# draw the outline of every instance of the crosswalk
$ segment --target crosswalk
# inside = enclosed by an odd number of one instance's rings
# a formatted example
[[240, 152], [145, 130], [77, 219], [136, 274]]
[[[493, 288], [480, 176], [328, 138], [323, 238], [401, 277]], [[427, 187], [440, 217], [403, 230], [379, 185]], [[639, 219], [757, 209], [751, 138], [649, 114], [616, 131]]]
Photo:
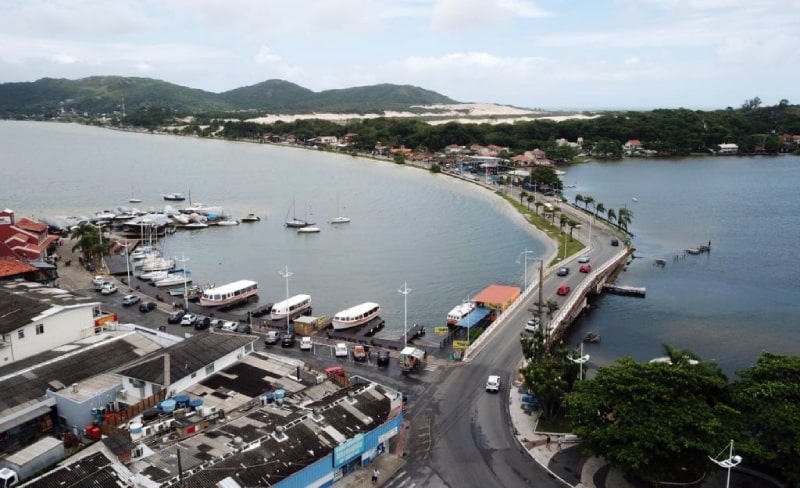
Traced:
[[416, 484], [410, 476], [405, 470], [401, 470], [392, 477], [392, 479], [382, 485], [383, 487], [394, 488], [415, 488]]
[[432, 372], [435, 371], [440, 367], [438, 365], [430, 364], [429, 364], [424, 367], [425, 372], [426, 371]]

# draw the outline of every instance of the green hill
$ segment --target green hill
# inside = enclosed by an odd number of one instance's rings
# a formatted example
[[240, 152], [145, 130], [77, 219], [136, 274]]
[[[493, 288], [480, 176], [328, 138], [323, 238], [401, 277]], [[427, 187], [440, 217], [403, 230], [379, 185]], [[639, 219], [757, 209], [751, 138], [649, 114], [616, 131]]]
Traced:
[[458, 102], [437, 93], [413, 86], [385, 84], [316, 92], [283, 80], [271, 80], [217, 94], [148, 78], [107, 76], [96, 76], [75, 80], [46, 78], [31, 82], [0, 84], [0, 113], [4, 116], [46, 116], [65, 111], [94, 115], [121, 112], [123, 102], [127, 113], [132, 113], [144, 108], [155, 108], [181, 114], [242, 111], [282, 113], [335, 112], [373, 113], [388, 110], [408, 110], [411, 105]]

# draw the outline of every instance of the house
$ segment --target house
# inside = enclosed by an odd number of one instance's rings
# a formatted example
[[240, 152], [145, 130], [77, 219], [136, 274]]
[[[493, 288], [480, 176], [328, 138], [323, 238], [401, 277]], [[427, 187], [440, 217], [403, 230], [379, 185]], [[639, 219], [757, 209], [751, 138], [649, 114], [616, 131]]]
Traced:
[[94, 308], [100, 305], [87, 297], [76, 296], [64, 290], [29, 282], [11, 282], [3, 284], [0, 290], [0, 347], [0, 364], [7, 365], [59, 347], [63, 345], [95, 334]]
[[645, 148], [640, 140], [633, 140], [628, 140], [622, 147], [623, 153], [627, 155], [632, 155], [640, 152]]
[[26, 218], [16, 220], [13, 209], [5, 209], [0, 212], [0, 257], [15, 257], [30, 260], [45, 260], [51, 248], [59, 237], [48, 234], [48, 225]]
[[38, 281], [34, 279], [29, 278], [35, 276], [38, 271], [38, 268], [17, 258], [9, 257], [0, 257], [0, 282], [11, 281], [21, 279], [28, 281]]
[[722, 143], [718, 145], [719, 149], [716, 154], [721, 155], [733, 155], [737, 154], [739, 149], [737, 144], [730, 143]]

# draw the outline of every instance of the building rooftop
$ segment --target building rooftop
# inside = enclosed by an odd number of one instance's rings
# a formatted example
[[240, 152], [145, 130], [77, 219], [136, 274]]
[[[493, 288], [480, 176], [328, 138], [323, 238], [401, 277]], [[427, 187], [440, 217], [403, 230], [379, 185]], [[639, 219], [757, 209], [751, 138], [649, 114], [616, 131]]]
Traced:
[[91, 298], [75, 295], [62, 289], [45, 286], [37, 283], [13, 281], [0, 285], [0, 333], [8, 333], [36, 319], [44, 313], [57, 307], [94, 306], [99, 304]]
[[471, 301], [489, 304], [504, 304], [520, 295], [521, 291], [520, 287], [500, 285], [494, 284], [487, 287], [471, 299]]

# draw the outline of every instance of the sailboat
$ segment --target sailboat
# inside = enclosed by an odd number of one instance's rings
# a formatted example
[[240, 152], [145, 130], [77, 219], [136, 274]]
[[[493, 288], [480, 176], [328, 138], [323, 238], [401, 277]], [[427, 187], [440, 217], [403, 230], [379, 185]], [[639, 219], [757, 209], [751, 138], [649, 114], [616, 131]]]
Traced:
[[330, 220], [330, 223], [333, 224], [345, 223], [349, 223], [351, 220], [350, 218], [345, 216], [341, 216], [339, 210], [339, 200], [337, 196], [337, 216]]
[[135, 195], [133, 186], [132, 185], [131, 196], [129, 200], [129, 203], [141, 203], [142, 201], [141, 199], [135, 198]]
[[[309, 223], [304, 219], [298, 219], [295, 214], [295, 198], [293, 197], [292, 203], [287, 213], [285, 222], [285, 226], [291, 228], [300, 228], [308, 226], [313, 225], [313, 223]], [[290, 219], [289, 217], [290, 213], [292, 215]]]

